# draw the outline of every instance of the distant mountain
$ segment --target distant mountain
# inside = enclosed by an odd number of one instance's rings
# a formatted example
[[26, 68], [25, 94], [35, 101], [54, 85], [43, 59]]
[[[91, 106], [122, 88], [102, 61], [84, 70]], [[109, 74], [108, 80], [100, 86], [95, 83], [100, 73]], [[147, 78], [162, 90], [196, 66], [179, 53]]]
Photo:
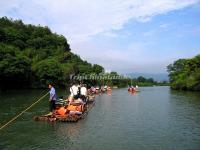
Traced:
[[142, 76], [146, 78], [152, 78], [156, 81], [169, 81], [169, 78], [167, 73], [159, 73], [155, 74], [147, 73], [129, 73], [126, 75], [133, 77], [134, 78], [138, 78], [136, 77]]

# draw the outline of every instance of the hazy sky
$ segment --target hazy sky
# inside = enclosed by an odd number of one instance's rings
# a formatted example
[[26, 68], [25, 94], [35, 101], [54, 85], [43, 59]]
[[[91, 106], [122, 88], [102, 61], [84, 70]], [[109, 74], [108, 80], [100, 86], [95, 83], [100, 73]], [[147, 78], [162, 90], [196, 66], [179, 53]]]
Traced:
[[192, 57], [200, 53], [200, 0], [5, 0], [0, 0], [0, 16], [12, 17], [14, 19], [22, 19], [24, 23], [29, 23], [37, 25], [49, 26], [53, 32], [64, 35], [68, 40], [71, 46], [72, 51], [80, 55], [82, 58], [87, 60], [92, 63], [97, 63], [104, 66], [106, 70], [113, 70], [122, 73], [138, 72], [147, 73], [165, 73], [168, 64], [179, 58], [183, 58]]

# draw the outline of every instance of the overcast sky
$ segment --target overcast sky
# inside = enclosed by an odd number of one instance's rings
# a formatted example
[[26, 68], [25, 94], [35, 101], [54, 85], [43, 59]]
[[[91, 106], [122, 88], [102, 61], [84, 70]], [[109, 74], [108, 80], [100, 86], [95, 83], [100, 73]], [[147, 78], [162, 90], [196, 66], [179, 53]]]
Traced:
[[23, 22], [38, 25], [49, 26], [53, 32], [64, 35], [67, 39], [71, 46], [72, 51], [91, 63], [96, 63], [104, 66], [106, 70], [116, 71], [122, 73], [138, 72], [143, 73], [165, 73], [168, 64], [179, 58], [186, 58], [195, 56], [196, 54], [200, 54], [200, 4], [199, 0], [5, 0], [0, 0], [0, 16], [12, 17], [14, 19], [22, 19]]

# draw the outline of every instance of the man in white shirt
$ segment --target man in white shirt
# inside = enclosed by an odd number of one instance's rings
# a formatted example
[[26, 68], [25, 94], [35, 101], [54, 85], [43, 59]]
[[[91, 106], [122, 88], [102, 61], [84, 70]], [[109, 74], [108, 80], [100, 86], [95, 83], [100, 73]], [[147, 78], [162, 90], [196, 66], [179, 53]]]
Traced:
[[87, 89], [84, 84], [81, 88], [81, 95], [87, 96]]
[[78, 86], [76, 85], [72, 85], [74, 86], [70, 87], [70, 91], [71, 95], [69, 95], [73, 97], [78, 94]]
[[77, 84], [73, 84], [70, 88], [70, 93], [71, 93], [69, 97], [69, 103], [70, 105], [73, 100], [78, 94], [78, 88]]
[[87, 90], [86, 85], [82, 84], [81, 87], [81, 92], [80, 90], [81, 97], [83, 101], [86, 101], [87, 94]]

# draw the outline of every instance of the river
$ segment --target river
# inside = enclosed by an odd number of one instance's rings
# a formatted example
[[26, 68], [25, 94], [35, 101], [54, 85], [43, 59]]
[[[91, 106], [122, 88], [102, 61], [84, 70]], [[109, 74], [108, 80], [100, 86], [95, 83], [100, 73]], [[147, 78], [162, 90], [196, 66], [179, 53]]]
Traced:
[[[49, 150], [53, 149], [60, 150], [114, 150], [172, 150], [200, 150], [200, 92], [191, 92], [171, 91], [169, 87], [141, 87], [139, 92], [135, 94], [131, 94], [127, 92], [127, 89], [116, 89], [110, 94], [102, 94], [96, 96], [95, 106], [93, 108], [86, 117], [86, 118], [76, 123], [66, 123], [58, 122], [54, 123], [42, 122], [36, 122], [32, 120], [32, 116], [47, 113], [48, 109], [48, 98], [46, 98], [4, 129], [0, 131], [0, 150], [13, 150], [17, 149], [28, 150], [36, 150], [40, 149], [45, 150]], [[8, 92], [0, 93], [0, 125], [2, 125], [11, 118], [28, 106], [45, 93], [45, 91], [37, 90], [13, 90]], [[66, 91], [62, 90], [58, 90], [58, 95], [62, 95], [66, 96]]]

